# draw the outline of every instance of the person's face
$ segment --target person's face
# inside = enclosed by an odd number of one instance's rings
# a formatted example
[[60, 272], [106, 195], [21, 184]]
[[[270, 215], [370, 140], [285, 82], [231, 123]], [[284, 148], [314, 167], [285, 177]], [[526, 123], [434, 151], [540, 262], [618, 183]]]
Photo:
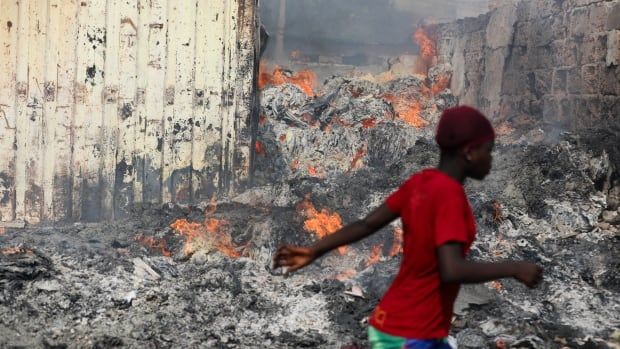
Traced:
[[490, 141], [485, 143], [465, 149], [465, 156], [468, 164], [466, 171], [467, 176], [479, 180], [484, 179], [490, 172], [492, 165], [492, 153], [494, 145], [494, 141]]

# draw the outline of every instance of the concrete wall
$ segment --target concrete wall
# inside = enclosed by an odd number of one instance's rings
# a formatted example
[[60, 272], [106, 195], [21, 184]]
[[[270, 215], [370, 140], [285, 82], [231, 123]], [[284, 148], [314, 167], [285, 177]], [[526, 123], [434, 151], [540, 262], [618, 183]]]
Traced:
[[108, 219], [124, 215], [135, 202], [187, 202], [208, 199], [213, 193], [224, 194], [243, 186], [249, 177], [252, 135], [251, 109], [253, 105], [256, 45], [256, 0], [205, 1], [201, 0], [0, 0], [0, 150], [0, 223]]
[[604, 124], [613, 120], [617, 123], [620, 117], [620, 1], [586, 0], [506, 0], [488, 14], [443, 25], [440, 45], [440, 61], [451, 63], [455, 70], [451, 88], [461, 99], [461, 103], [478, 106], [495, 119], [500, 120], [526, 116], [536, 121], [570, 130]]

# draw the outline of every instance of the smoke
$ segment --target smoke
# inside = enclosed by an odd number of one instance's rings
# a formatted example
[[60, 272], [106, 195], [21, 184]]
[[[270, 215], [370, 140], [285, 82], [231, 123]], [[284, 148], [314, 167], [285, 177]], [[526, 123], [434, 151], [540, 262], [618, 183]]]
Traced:
[[394, 56], [405, 53], [416, 53], [417, 49], [410, 39], [416, 26], [425, 21], [440, 22], [451, 21], [458, 18], [478, 15], [488, 10], [488, 0], [435, 0], [431, 2], [419, 0], [415, 1], [407, 0], [315, 0], [311, 1], [287, 0], [261, 0], [261, 20], [271, 37], [266, 53], [268, 59], [281, 61], [287, 59], [292, 52], [301, 52], [306, 55], [341, 56], [351, 56], [352, 60], [364, 62], [364, 55], [375, 55]]

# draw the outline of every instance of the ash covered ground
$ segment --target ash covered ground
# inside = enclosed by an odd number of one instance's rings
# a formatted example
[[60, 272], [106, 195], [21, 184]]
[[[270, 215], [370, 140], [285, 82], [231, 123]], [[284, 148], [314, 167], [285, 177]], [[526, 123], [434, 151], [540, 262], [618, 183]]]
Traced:
[[[338, 76], [327, 81], [318, 97], [312, 97], [291, 83], [264, 89], [255, 161], [255, 187], [234, 197], [193, 206], [168, 205], [137, 209], [133, 217], [121, 222], [8, 229], [0, 236], [0, 346], [19, 348], [108, 348], [112, 347], [181, 348], [336, 348], [366, 347], [366, 318], [398, 269], [400, 234], [398, 222], [358, 244], [332, 253], [303, 271], [286, 278], [270, 269], [270, 257], [281, 243], [308, 244], [327, 233], [368, 213], [413, 172], [436, 165], [439, 156], [432, 140], [433, 126], [443, 109], [458, 102], [442, 84], [450, 67], [435, 67], [425, 78], [409, 77], [381, 83]], [[552, 135], [534, 126], [506, 131], [500, 137], [495, 151], [494, 172], [483, 182], [468, 182], [466, 187], [478, 224], [478, 238], [471, 253], [473, 259], [492, 260], [523, 258], [537, 261], [546, 269], [545, 281], [533, 291], [511, 280], [464, 287], [457, 304], [452, 333], [461, 348], [505, 347], [516, 348], [592, 348], [619, 345], [620, 311], [618, 181], [618, 132], [607, 130], [605, 144], [598, 140], [600, 130], [578, 135], [566, 133]]]

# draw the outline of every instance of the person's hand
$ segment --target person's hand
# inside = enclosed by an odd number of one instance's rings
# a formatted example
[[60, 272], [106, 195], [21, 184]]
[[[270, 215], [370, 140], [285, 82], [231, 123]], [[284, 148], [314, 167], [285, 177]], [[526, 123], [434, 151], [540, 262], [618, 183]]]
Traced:
[[526, 285], [527, 287], [532, 288], [536, 286], [540, 282], [542, 278], [543, 271], [541, 267], [533, 263], [529, 262], [517, 262], [516, 271], [514, 277], [516, 279], [520, 282]]
[[273, 264], [274, 268], [282, 268], [285, 270], [285, 274], [291, 273], [312, 263], [316, 258], [315, 252], [309, 248], [290, 246], [281, 246], [276, 252], [273, 258]]

